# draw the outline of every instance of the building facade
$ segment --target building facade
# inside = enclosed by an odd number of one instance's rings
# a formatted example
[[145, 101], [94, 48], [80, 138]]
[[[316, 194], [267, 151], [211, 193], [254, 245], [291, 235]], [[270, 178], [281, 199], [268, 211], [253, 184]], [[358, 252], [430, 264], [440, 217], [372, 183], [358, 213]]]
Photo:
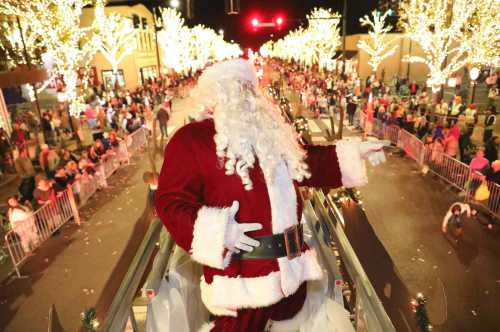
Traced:
[[360, 40], [369, 38], [368, 34], [360, 34], [350, 35], [346, 37], [346, 50], [357, 52], [358, 73], [363, 80], [374, 73], [378, 78], [382, 78], [387, 82], [391, 80], [395, 75], [401, 78], [409, 78], [410, 81], [423, 82], [427, 81], [428, 67], [422, 63], [411, 63], [404, 61], [406, 56], [418, 56], [423, 57], [424, 55], [418, 44], [412, 41], [400, 33], [390, 33], [386, 38], [399, 47], [392, 56], [385, 59], [379, 66], [376, 73], [373, 72], [372, 68], [368, 63], [370, 56], [363, 50], [359, 49], [357, 45]]
[[[133, 53], [125, 57], [118, 67], [118, 75], [113, 74], [111, 65], [100, 52], [97, 53], [91, 63], [93, 79], [95, 83], [113, 86], [117, 79], [119, 85], [129, 89], [133, 89], [139, 86], [148, 78], [157, 76], [159, 72], [156, 46], [154, 18], [150, 10], [141, 4], [128, 5], [126, 4], [115, 5], [111, 3], [104, 8], [107, 15], [113, 13], [121, 15], [131, 20], [133, 24], [136, 34], [136, 40], [137, 48]], [[94, 8], [85, 8], [82, 13], [81, 22], [81, 26], [90, 26], [94, 18]]]

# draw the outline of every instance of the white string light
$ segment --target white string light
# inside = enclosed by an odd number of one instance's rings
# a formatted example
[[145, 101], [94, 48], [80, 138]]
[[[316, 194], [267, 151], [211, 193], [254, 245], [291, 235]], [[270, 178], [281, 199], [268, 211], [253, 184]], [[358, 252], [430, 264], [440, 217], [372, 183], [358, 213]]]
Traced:
[[389, 10], [382, 14], [378, 11], [373, 11], [372, 14], [373, 19], [366, 15], [360, 19], [361, 25], [370, 27], [370, 30], [368, 34], [368, 39], [359, 41], [357, 47], [363, 50], [371, 57], [368, 63], [376, 74], [377, 68], [383, 60], [393, 55], [399, 46], [392, 43], [397, 39], [388, 40], [387, 33], [391, 32], [392, 26], [386, 23], [386, 19], [389, 15]]

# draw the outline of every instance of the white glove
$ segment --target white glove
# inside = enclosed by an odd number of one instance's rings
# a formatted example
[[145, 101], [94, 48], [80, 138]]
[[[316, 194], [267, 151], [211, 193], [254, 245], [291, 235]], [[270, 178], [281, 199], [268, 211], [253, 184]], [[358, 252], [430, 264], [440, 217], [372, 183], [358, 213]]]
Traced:
[[383, 149], [384, 146], [390, 146], [391, 142], [387, 140], [379, 140], [375, 141], [369, 141], [361, 142], [359, 147], [361, 158], [364, 160], [368, 160], [372, 166], [378, 165], [386, 161], [386, 158]]
[[260, 242], [245, 235], [245, 233], [262, 229], [262, 225], [258, 223], [236, 223], [235, 216], [239, 209], [239, 203], [235, 200], [230, 208], [229, 215], [230, 220], [226, 227], [225, 246], [228, 250], [235, 252], [239, 252], [241, 250], [248, 252], [253, 251], [254, 247], [258, 247], [260, 244]]

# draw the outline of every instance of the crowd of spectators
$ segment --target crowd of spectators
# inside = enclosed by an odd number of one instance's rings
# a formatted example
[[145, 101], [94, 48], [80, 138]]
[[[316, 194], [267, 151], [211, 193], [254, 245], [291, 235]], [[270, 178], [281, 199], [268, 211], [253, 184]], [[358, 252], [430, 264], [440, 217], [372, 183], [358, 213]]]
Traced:
[[[78, 119], [74, 119], [72, 124], [67, 111], [60, 107], [44, 111], [40, 119], [36, 118], [31, 111], [20, 114], [14, 119], [12, 133], [8, 136], [6, 131], [0, 128], [0, 173], [12, 173], [20, 178], [18, 194], [8, 197], [6, 216], [12, 229], [29, 219], [35, 210], [49, 202], [54, 202], [69, 186], [75, 191], [78, 199], [78, 183], [81, 179], [101, 176], [98, 165], [116, 153], [121, 141], [127, 142], [130, 134], [142, 127], [152, 130], [154, 123], [158, 123], [162, 138], [168, 136], [167, 125], [171, 111], [173, 97], [185, 97], [195, 83], [196, 75], [192, 77], [171, 76], [155, 79], [148, 79], [142, 86], [132, 91], [125, 89], [105, 90], [103, 86], [95, 87], [88, 91], [85, 108]], [[28, 242], [33, 242], [36, 233], [40, 233], [39, 225], [30, 232], [26, 227], [16, 229], [24, 251], [29, 252]], [[67, 143], [73, 136], [74, 130], [81, 143], [69, 150]], [[90, 144], [83, 145], [83, 127], [91, 134]], [[45, 143], [39, 144], [37, 132], [43, 134]]]

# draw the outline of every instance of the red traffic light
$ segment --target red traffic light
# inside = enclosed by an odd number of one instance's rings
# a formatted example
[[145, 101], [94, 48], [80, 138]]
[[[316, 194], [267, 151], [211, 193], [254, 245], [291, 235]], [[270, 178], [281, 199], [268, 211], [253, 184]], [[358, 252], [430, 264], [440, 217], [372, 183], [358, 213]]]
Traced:
[[251, 21], [252, 27], [254, 27], [254, 28], [258, 27], [259, 23], [259, 19], [257, 18], [253, 18]]
[[279, 26], [281, 26], [283, 23], [284, 22], [283, 17], [280, 16], [276, 18], [276, 24]]

